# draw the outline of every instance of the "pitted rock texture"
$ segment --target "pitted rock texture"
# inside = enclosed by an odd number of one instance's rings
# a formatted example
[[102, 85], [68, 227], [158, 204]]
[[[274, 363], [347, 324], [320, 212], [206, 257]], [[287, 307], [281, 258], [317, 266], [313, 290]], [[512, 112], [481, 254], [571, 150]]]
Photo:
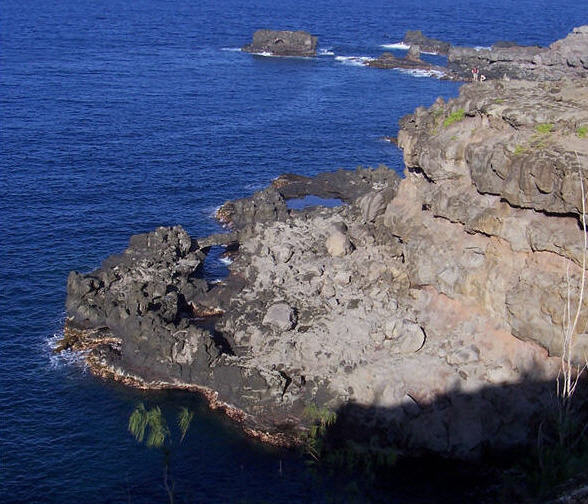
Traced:
[[[289, 382], [281, 400], [295, 410], [299, 404], [322, 396], [319, 404], [334, 410], [346, 404], [366, 406], [366, 410], [346, 410], [368, 432], [376, 432], [395, 443], [404, 442], [410, 451], [429, 450], [463, 458], [475, 457], [487, 442], [496, 450], [529, 441], [529, 426], [540, 409], [548, 405], [549, 392], [539, 384], [522, 391], [516, 386], [528, 373], [539, 372], [554, 377], [560, 360], [548, 358], [546, 350], [512, 336], [508, 324], [466, 297], [453, 298], [429, 285], [411, 285], [413, 258], [406, 253], [420, 238], [434, 240], [438, 232], [445, 241], [425, 253], [427, 258], [452, 242], [456, 233], [449, 221], [433, 222], [420, 236], [404, 235], [399, 238], [387, 233], [385, 215], [379, 215], [374, 226], [367, 226], [358, 207], [352, 206], [315, 212], [312, 219], [295, 219], [285, 222], [257, 224], [255, 232], [241, 243], [240, 253], [230, 268], [247, 277], [246, 287], [233, 297], [217, 327], [223, 334], [232, 334], [242, 359], [260, 369], [278, 369]], [[348, 236], [356, 248], [343, 257], [327, 254], [326, 240], [332, 228], [346, 222]], [[451, 252], [462, 256], [461, 268], [479, 264], [478, 252], [464, 231], [450, 251], [437, 259], [451, 266]], [[276, 302], [297, 310], [297, 324], [293, 329], [263, 322]], [[282, 260], [282, 243], [291, 244], [287, 262]], [[493, 390], [492, 385], [511, 386]], [[392, 206], [399, 195], [387, 204]], [[426, 241], [423, 251], [432, 244]], [[502, 410], [507, 402], [511, 409]]]
[[[568, 291], [573, 302], [577, 297], [584, 241], [581, 233], [582, 194], [581, 178], [585, 183], [588, 162], [588, 140], [582, 137], [581, 128], [588, 123], [588, 87], [585, 79], [541, 84], [522, 82], [472, 84], [463, 87], [459, 97], [446, 104], [440, 100], [427, 110], [422, 109], [403, 119], [399, 140], [409, 172], [398, 193], [411, 198], [396, 198], [385, 211], [386, 224], [404, 241], [412, 284], [432, 286], [454, 299], [466, 296], [507, 324], [507, 329], [519, 338], [536, 342], [556, 356], [561, 352], [561, 327]], [[577, 357], [580, 362], [588, 349], [587, 335], [581, 333], [576, 344]], [[451, 238], [432, 237], [445, 227]], [[456, 246], [466, 242], [469, 246], [460, 251]], [[584, 328], [587, 321], [584, 314], [579, 328]], [[570, 281], [565, 280], [569, 264]], [[452, 122], [450, 117], [461, 117]]]
[[161, 228], [152, 233], [133, 236], [127, 250], [121, 255], [109, 257], [97, 272], [85, 276], [75, 272], [70, 273], [68, 280], [68, 296], [66, 305], [68, 314], [91, 326], [111, 325], [116, 326], [126, 324], [130, 318], [157, 313], [167, 322], [172, 323], [178, 319], [190, 300], [206, 290], [206, 283], [189, 276], [198, 271], [205, 256], [181, 227]]

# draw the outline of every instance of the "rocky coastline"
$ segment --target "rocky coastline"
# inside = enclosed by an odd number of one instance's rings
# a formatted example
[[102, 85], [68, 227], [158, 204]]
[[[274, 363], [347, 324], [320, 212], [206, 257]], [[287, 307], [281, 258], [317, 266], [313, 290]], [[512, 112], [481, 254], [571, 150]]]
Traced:
[[376, 59], [367, 61], [366, 65], [371, 67], [385, 69], [419, 70], [429, 72], [433, 71], [445, 75], [446, 69], [440, 66], [431, 64], [421, 59], [421, 51], [420, 47], [412, 44], [404, 57], [400, 58], [391, 53], [385, 52]]
[[[402, 42], [410, 49], [405, 57], [397, 57], [390, 53], [384, 53], [377, 58], [366, 62], [367, 66], [385, 69], [406, 69], [426, 71], [434, 70], [447, 79], [462, 81], [477, 80], [483, 76], [483, 80], [509, 79], [539, 81], [555, 81], [565, 78], [588, 78], [588, 26], [584, 25], [573, 29], [569, 36], [555, 42], [548, 47], [522, 46], [512, 42], [499, 41], [487, 48], [480, 48], [455, 46], [437, 39], [430, 38], [419, 31], [408, 31]], [[420, 58], [420, 52], [435, 54], [447, 57], [447, 65], [434, 65]], [[477, 70], [474, 76], [472, 69]]]
[[[98, 270], [87, 274], [69, 273], [64, 337], [56, 350], [83, 351], [94, 374], [141, 388], [177, 388], [199, 392], [213, 408], [223, 411], [253, 437], [278, 446], [300, 445], [313, 420], [306, 415], [309, 406], [336, 413], [338, 427], [357, 442], [376, 442], [411, 455], [430, 454], [462, 460], [476, 460], [487, 454], [500, 455], [535, 443], [540, 423], [554, 405], [554, 384], [561, 368], [562, 338], [567, 303], [578, 303], [584, 251], [582, 233], [582, 182], [588, 188], [588, 80], [572, 73], [572, 78], [476, 82], [462, 86], [457, 98], [422, 107], [402, 119], [398, 140], [406, 166], [403, 178], [384, 166], [321, 174], [313, 178], [286, 174], [250, 197], [226, 203], [216, 213], [228, 232], [193, 239], [179, 225], [132, 237], [124, 253], [107, 258]], [[229, 275], [218, 284], [205, 281], [202, 273], [211, 247], [223, 247], [232, 261]], [[341, 204], [331, 208], [319, 206], [293, 210], [287, 202], [309, 196], [340, 199]], [[588, 354], [588, 333], [579, 332], [572, 357], [580, 365]], [[583, 299], [579, 328], [588, 326], [588, 301]]]
[[[466, 47], [454, 46], [448, 42], [426, 36], [419, 30], [407, 31], [401, 43], [409, 50], [401, 57], [386, 51], [376, 58], [365, 60], [364, 65], [380, 69], [392, 69], [427, 72], [448, 79], [461, 81], [509, 79], [539, 81], [557, 81], [563, 78], [588, 78], [588, 25], [574, 28], [565, 38], [552, 43], [549, 47], [523, 46], [513, 42], [498, 41], [490, 47]], [[253, 34], [252, 42], [240, 48], [245, 52], [264, 55], [288, 57], [315, 57], [317, 53], [318, 38], [305, 31], [298, 31], [259, 29]], [[446, 64], [434, 64], [421, 58], [422, 53], [433, 54], [447, 58]]]

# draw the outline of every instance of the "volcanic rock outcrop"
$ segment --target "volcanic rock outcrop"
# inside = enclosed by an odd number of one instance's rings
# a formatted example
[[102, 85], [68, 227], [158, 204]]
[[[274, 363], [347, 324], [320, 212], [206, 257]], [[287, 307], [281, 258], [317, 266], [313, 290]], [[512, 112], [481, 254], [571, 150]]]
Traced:
[[[377, 58], [366, 62], [367, 66], [389, 69], [408, 69], [433, 70], [451, 79], [468, 81], [473, 79], [472, 69], [478, 69], [477, 77], [484, 76], [483, 80], [508, 79], [539, 81], [555, 81], [565, 78], [586, 78], [588, 74], [588, 25], [575, 28], [566, 38], [553, 42], [549, 47], [529, 46], [522, 46], [512, 42], [498, 42], [488, 48], [480, 48], [453, 46], [446, 42], [427, 37], [420, 31], [407, 31], [403, 42], [411, 47], [405, 58], [399, 58], [390, 53], [384, 53]], [[434, 53], [447, 56], [447, 67], [437, 66], [420, 59], [420, 52]]]
[[441, 74], [447, 69], [429, 63], [420, 59], [420, 46], [412, 45], [404, 58], [397, 58], [394, 54], [386, 52], [382, 54], [377, 58], [373, 60], [369, 60], [366, 64], [371, 67], [386, 69], [422, 70], [425, 71], [435, 71]]
[[404, 43], [410, 46], [417, 46], [421, 51], [431, 53], [442, 55], [448, 55], [451, 45], [447, 42], [425, 36], [420, 29], [412, 31], [410, 30], [406, 32], [403, 41]]
[[242, 50], [246, 52], [264, 54], [265, 53], [277, 56], [292, 56], [309, 57], [316, 56], [316, 50], [318, 38], [304, 31], [284, 31], [261, 29], [254, 32], [252, 43], [244, 46]]
[[[573, 288], [568, 288], [574, 297], [578, 271], [573, 265], [582, 265], [583, 241], [580, 230], [582, 209], [582, 190], [579, 177], [584, 178], [588, 154], [588, 142], [585, 138], [588, 90], [586, 80], [536, 84], [524, 82], [464, 86], [459, 98], [444, 105], [441, 100], [427, 111], [420, 109], [412, 116], [403, 120], [399, 139], [409, 174], [401, 185], [401, 194], [418, 193], [419, 199], [410, 202], [427, 210], [415, 212], [422, 217], [429, 214], [441, 225], [449, 223], [460, 226], [472, 245], [482, 236], [486, 244], [479, 250], [482, 268], [470, 267], [465, 275], [460, 274], [458, 264], [432, 266], [441, 255], [456, 256], [449, 245], [431, 256], [415, 241], [414, 284], [435, 285], [436, 289], [453, 298], [460, 292], [495, 314], [503, 316], [509, 332], [521, 339], [537, 342], [553, 354], [561, 352], [561, 332], [555, 329], [560, 326], [568, 290], [563, 262], [570, 264]], [[588, 353], [588, 342], [585, 336], [578, 341], [578, 360]], [[393, 205], [387, 209], [387, 222], [394, 227], [397, 219]], [[403, 204], [398, 208], [403, 210], [403, 221], [408, 210]], [[427, 226], [418, 226], [420, 235]]]
[[462, 47], [451, 47], [448, 54], [448, 68], [450, 72], [462, 78], [467, 79], [471, 77], [471, 69], [475, 67], [489, 79], [498, 79], [505, 78], [543, 81], [548, 80], [558, 80], [564, 77], [588, 77], [588, 24], [574, 29], [566, 38], [556, 41], [547, 48], [543, 48], [535, 46], [522, 46], [507, 44], [497, 44], [488, 49], [478, 49]]
[[[175, 387], [198, 390], [259, 438], [278, 443], [294, 443], [307, 424], [304, 412], [308, 404], [338, 412], [341, 422], [363, 427], [349, 429], [349, 436], [389, 443], [413, 453], [430, 451], [447, 456], [472, 459], [486, 450], [497, 452], [534, 441], [537, 427], [554, 394], [552, 380], [559, 371], [562, 327], [566, 319], [566, 305], [577, 303], [583, 257], [582, 188], [588, 164], [588, 88], [586, 80], [564, 80], [556, 83], [498, 82], [465, 84], [458, 98], [419, 109], [402, 120], [398, 139], [407, 167], [402, 180], [384, 167], [310, 177], [283, 176], [262, 192], [222, 206], [218, 216], [232, 228], [231, 233], [193, 240], [180, 228], [164, 228], [133, 238], [126, 252], [108, 259], [98, 271], [85, 275], [71, 272], [68, 282], [68, 316], [63, 347], [88, 350], [88, 361], [95, 372], [146, 387]], [[216, 244], [230, 248], [234, 260], [228, 277], [218, 284], [207, 284], [199, 274], [207, 251]], [[334, 208], [288, 209], [287, 200], [310, 194], [338, 198], [347, 203]], [[586, 300], [575, 345], [575, 358], [581, 363], [588, 353]]]

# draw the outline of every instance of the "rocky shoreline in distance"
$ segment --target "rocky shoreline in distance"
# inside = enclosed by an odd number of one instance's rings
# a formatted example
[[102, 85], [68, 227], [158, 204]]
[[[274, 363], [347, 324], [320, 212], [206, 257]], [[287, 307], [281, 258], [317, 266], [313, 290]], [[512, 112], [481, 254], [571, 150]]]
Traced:
[[[508, 79], [539, 81], [556, 81], [562, 78], [588, 78], [588, 26], [575, 27], [568, 36], [555, 42], [548, 47], [522, 46], [512, 42], [499, 41], [487, 48], [458, 47], [441, 40], [428, 37], [419, 30], [407, 31], [402, 43], [408, 50], [405, 56], [401, 57], [389, 52], [385, 52], [375, 59], [367, 59], [364, 64], [372, 68], [421, 71], [439, 75], [443, 78], [462, 81]], [[318, 38], [305, 31], [296, 31], [261, 29], [255, 32], [251, 43], [242, 47], [242, 51], [256, 54], [276, 56], [313, 57], [317, 54]], [[433, 64], [420, 58], [422, 53], [434, 54], [447, 57], [447, 65]]]
[[[588, 78], [588, 26], [582, 26], [574, 29], [566, 38], [556, 41], [548, 47], [522, 46], [512, 42], [498, 42], [487, 48], [459, 47], [440, 40], [427, 37], [419, 31], [408, 31], [405, 36], [403, 42], [410, 49], [405, 57], [398, 57], [388, 51], [375, 59], [367, 62], [368, 66], [386, 69], [411, 69], [427, 71], [433, 70], [443, 74], [444, 78], [469, 81], [473, 78], [472, 69], [477, 69], [476, 79], [484, 75], [483, 80], [510, 79], [540, 81], [556, 81], [562, 78]], [[421, 59], [420, 52], [447, 56], [447, 66], [435, 65]]]

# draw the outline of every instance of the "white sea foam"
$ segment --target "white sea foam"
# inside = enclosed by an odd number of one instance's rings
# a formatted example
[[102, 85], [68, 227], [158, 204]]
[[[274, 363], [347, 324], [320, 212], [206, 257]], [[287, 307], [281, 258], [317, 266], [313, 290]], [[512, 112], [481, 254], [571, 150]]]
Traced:
[[231, 258], [227, 257], [221, 257], [219, 260], [222, 264], [227, 265], [227, 266], [232, 264], [233, 262], [233, 260]]
[[53, 368], [57, 368], [67, 366], [75, 366], [80, 368], [85, 372], [87, 369], [87, 363], [85, 359], [88, 352], [86, 351], [80, 351], [64, 350], [58, 353], [53, 353], [58, 344], [64, 337], [63, 330], [46, 339], [45, 343], [48, 354], [50, 366]]
[[487, 50], [491, 50], [491, 47], [487, 46], [476, 46], [473, 48], [477, 51]]
[[270, 52], [263, 51], [261, 52], [256, 52], [250, 53], [255, 55], [260, 56], [271, 58], [292, 59], [298, 59], [305, 60], [312, 59], [312, 57], [303, 56], [289, 55], [284, 55], [274, 54]]
[[[383, 48], [385, 49], [400, 50], [408, 50], [411, 46], [402, 42], [397, 42], [399, 43], [387, 44], [383, 44], [379, 46]], [[422, 51], [423, 50], [419, 51], [423, 54], [434, 55], [438, 55], [438, 52]]]
[[318, 50], [318, 55], [321, 56], [335, 56], [335, 53], [333, 52], [331, 47], [327, 47], [329, 48], [322, 48]]
[[387, 49], [407, 50], [411, 47], [409, 45], [404, 43], [405, 42], [396, 42], [398, 43], [386, 44], [381, 44], [380, 47]]
[[425, 77], [433, 77], [439, 79], [445, 76], [444, 72], [436, 70], [412, 69], [394, 69], [400, 72], [406, 74], [416, 77], [420, 78]]
[[222, 51], [233, 52], [240, 52], [242, 51], [241, 48], [237, 47], [225, 47], [221, 48]]
[[373, 58], [362, 56], [336, 56], [334, 60], [341, 62], [342, 64], [354, 66], [365, 66], [366, 63], [373, 60]]

